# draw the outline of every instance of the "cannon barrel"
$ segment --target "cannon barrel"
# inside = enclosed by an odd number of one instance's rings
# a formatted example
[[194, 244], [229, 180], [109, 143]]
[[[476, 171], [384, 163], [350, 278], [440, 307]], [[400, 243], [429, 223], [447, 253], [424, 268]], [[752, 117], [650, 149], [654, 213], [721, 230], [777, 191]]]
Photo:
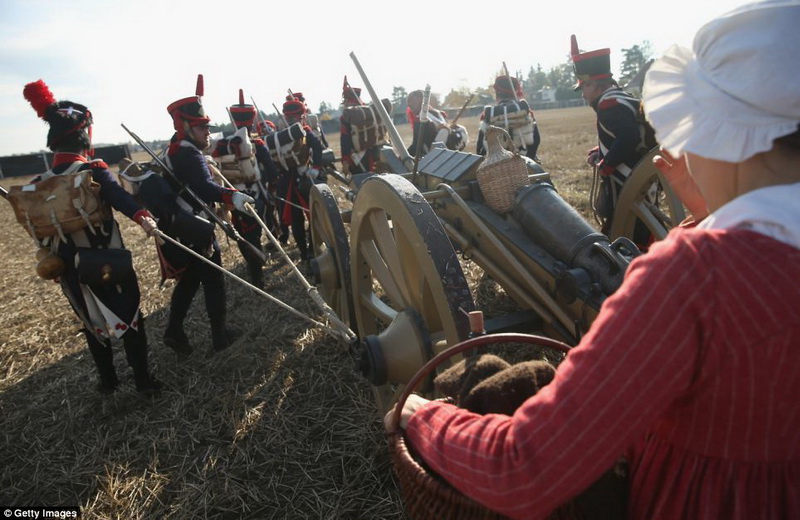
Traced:
[[515, 199], [512, 214], [533, 242], [537, 244], [559, 261], [564, 263], [571, 277], [585, 278], [577, 269], [584, 269], [593, 283], [598, 283], [605, 294], [611, 294], [620, 286], [629, 260], [618, 252], [618, 248], [611, 244], [607, 236], [594, 230], [586, 220], [558, 194], [554, 186], [546, 182], [537, 182], [521, 189]]

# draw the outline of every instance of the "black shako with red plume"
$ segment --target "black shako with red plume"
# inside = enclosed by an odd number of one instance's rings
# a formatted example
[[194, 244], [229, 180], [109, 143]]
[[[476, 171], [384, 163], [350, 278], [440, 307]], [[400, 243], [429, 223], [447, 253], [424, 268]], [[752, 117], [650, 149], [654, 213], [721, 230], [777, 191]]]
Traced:
[[204, 91], [203, 75], [198, 73], [196, 88], [196, 92], [195, 96], [186, 97], [173, 102], [166, 108], [173, 120], [173, 125], [178, 135], [179, 140], [186, 137], [187, 126], [199, 126], [209, 124], [210, 119], [205, 112], [202, 103], [202, 98]]
[[574, 73], [577, 79], [574, 89], [578, 90], [582, 84], [589, 81], [611, 79], [612, 75], [610, 65], [610, 48], [605, 48], [581, 53], [575, 35], [571, 35], [571, 58], [573, 62]]
[[50, 127], [47, 138], [47, 145], [52, 151], [65, 150], [82, 152], [91, 148], [91, 126], [93, 121], [91, 113], [86, 106], [68, 100], [57, 101], [47, 85], [41, 79], [24, 85], [23, 94], [25, 98], [35, 110], [38, 116], [48, 123]]

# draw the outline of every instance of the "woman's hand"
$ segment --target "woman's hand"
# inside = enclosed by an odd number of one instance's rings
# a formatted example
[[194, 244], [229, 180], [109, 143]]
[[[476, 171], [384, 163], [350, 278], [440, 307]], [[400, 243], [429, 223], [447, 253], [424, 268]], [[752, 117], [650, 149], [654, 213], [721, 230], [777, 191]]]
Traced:
[[688, 170], [684, 157], [674, 158], [665, 150], [661, 149], [659, 155], [654, 156], [653, 161], [656, 168], [662, 173], [669, 183], [676, 196], [681, 200], [693, 217], [695, 222], [699, 222], [708, 216], [709, 212], [707, 204], [704, 198]]
[[[400, 416], [399, 426], [402, 430], [406, 428], [409, 420], [413, 413], [430, 401], [415, 394], [411, 394], [406, 400]], [[396, 405], [384, 416], [384, 424], [386, 431], [390, 432], [393, 431], [392, 424], [392, 417], [394, 414]]]

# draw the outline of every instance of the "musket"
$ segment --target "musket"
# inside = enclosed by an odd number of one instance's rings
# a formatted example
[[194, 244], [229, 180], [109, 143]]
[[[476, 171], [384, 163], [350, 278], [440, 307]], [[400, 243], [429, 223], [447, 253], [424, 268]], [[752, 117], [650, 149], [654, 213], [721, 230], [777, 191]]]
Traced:
[[261, 112], [256, 103], [253, 97], [251, 95], [251, 100], [255, 109], [256, 109], [257, 117], [259, 121], [259, 123], [264, 123], [265, 121], [261, 114]]
[[[316, 291], [301, 275], [294, 264], [290, 262], [294, 270], [304, 282], [308, 293], [312, 299], [320, 308], [335, 328], [328, 327], [325, 323], [320, 322], [301, 312], [261, 289], [253, 285], [193, 250], [159, 230], [155, 230], [156, 236], [163, 239], [197, 258], [198, 260], [207, 264], [212, 268], [248, 287], [289, 312], [307, 321], [332, 333], [352, 345], [357, 339], [356, 334], [338, 318], [336, 314], [324, 301]], [[250, 207], [253, 217], [260, 221], [256, 212]], [[265, 225], [267, 232], [271, 234]]]
[[390, 135], [390, 140], [393, 148], [399, 157], [408, 167], [408, 163], [414, 161], [403, 143], [402, 139], [386, 109], [378, 96], [355, 55], [354, 52], [350, 52], [350, 56], [354, 63], [359, 73], [382, 120]]
[[470, 94], [469, 98], [466, 100], [464, 104], [455, 117], [450, 126], [454, 129], [458, 120], [463, 114], [465, 110], [473, 98], [475, 94]]
[[339, 172], [332, 168], [326, 170], [326, 174], [331, 174], [335, 179], [344, 184], [347, 185], [349, 184], [349, 181]]
[[514, 96], [515, 101], [518, 102], [520, 101], [515, 88], [507, 67], [505, 62], [503, 61], [502, 63], [504, 72], [505, 74], [509, 79], [510, 86]]
[[272, 105], [276, 112], [280, 117], [285, 126], [288, 128], [289, 126], [288, 122], [285, 117], [282, 111], [278, 109], [276, 105], [273, 102]]
[[198, 195], [193, 192], [189, 186], [181, 182], [170, 167], [136, 134], [121, 123], [122, 127], [155, 161], [171, 179], [175, 183], [180, 187], [178, 193], [184, 192], [192, 198], [201, 208], [207, 216], [217, 223], [226, 235], [233, 240], [249, 249], [258, 257], [262, 264], [266, 264], [267, 260], [265, 253], [248, 241], [241, 237], [232, 224], [222, 218], [201, 199]]

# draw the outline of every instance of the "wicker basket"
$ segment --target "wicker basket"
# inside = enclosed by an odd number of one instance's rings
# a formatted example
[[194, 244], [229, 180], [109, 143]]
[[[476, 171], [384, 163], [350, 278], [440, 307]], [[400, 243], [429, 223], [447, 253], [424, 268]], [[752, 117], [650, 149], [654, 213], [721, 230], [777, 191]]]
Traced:
[[511, 142], [511, 138], [507, 131], [499, 127], [489, 126], [486, 132], [485, 140], [488, 154], [477, 170], [476, 175], [479, 186], [486, 202], [493, 210], [499, 213], [506, 213], [512, 210], [516, 196], [519, 190], [530, 184], [526, 162], [522, 156], [504, 148], [502, 141]]
[[[409, 450], [404, 437], [404, 431], [399, 428], [400, 413], [406, 400], [420, 382], [425, 380], [440, 364], [450, 358], [467, 350], [491, 343], [525, 343], [552, 348], [560, 352], [567, 352], [571, 347], [552, 339], [535, 335], [512, 333], [499, 333], [480, 336], [459, 343], [434, 357], [421, 368], [406, 386], [400, 396], [392, 418], [391, 429], [388, 438], [391, 459], [409, 518], [416, 520], [498, 520], [507, 518], [488, 509], [462, 494], [439, 476], [431, 472], [419, 462]], [[556, 510], [548, 519], [552, 520], [574, 520], [571, 504], [568, 503]]]

